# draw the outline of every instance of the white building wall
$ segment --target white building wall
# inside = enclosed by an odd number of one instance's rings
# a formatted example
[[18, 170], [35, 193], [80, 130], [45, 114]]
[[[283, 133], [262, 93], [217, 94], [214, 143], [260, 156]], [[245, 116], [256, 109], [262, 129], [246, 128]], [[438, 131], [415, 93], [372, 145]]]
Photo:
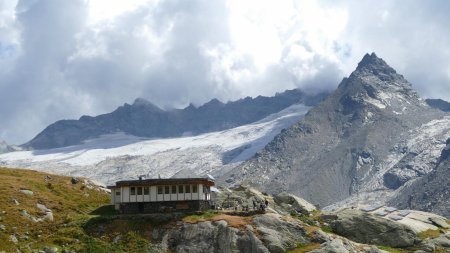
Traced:
[[144, 202], [149, 202], [150, 200], [150, 194], [152, 193], [148, 192], [150, 193], [146, 195], [145, 193], [144, 196]]
[[154, 202], [155, 201], [157, 200], [157, 187], [155, 186], [151, 186], [150, 189], [150, 201]]
[[130, 188], [128, 187], [122, 187], [122, 196], [123, 202], [130, 202]]
[[[191, 185], [185, 185], [185, 190], [184, 188], [185, 192], [185, 200], [192, 200], [192, 189]], [[186, 188], [190, 189], [189, 190], [189, 193], [186, 193]]]
[[[137, 187], [133, 186], [128, 187], [130, 188], [129, 193], [130, 191], [129, 196], [129, 202], [137, 202], [137, 189], [136, 189]], [[136, 194], [132, 195], [131, 193], [132, 193], [131, 187], [132, 188], [134, 187], [135, 191], [133, 192]]]
[[194, 186], [198, 187], [197, 188], [197, 192], [194, 192], [193, 190], [193, 186], [195, 185], [192, 185], [192, 200], [199, 200], [200, 198], [199, 191], [200, 193], [200, 186], [202, 186], [198, 184]]
[[[158, 186], [149, 186], [149, 194], [146, 195], [145, 192], [144, 187], [142, 187], [142, 194], [138, 196], [138, 186], [134, 186], [135, 190], [135, 195], [131, 195], [131, 186], [124, 186], [111, 191], [111, 204], [125, 203], [132, 202], [144, 202], [167, 201], [173, 201], [196, 200], [210, 200], [211, 198], [210, 194], [206, 194], [203, 188], [203, 184], [197, 184], [197, 191], [195, 194], [193, 191], [193, 185], [183, 185], [183, 193], [179, 193], [179, 185], [177, 185], [177, 189], [176, 193], [172, 193], [172, 187], [170, 187], [170, 193], [165, 195], [165, 188], [163, 185], [163, 194], [158, 194]], [[186, 187], [190, 187], [190, 192], [186, 194]], [[114, 195], [116, 191], [120, 192], [119, 196]]]
[[[162, 193], [163, 194], [158, 194], [158, 191], [156, 191], [156, 198], [157, 196], [156, 200], [159, 201], [163, 201], [165, 200], [164, 195], [164, 187]], [[156, 187], [156, 190], [158, 190], [158, 187]]]
[[114, 200], [116, 199], [115, 196], [115, 190], [113, 190], [115, 189], [111, 190], [110, 195], [111, 193], [111, 202], [109, 202], [113, 205], [114, 205], [116, 201]]
[[[115, 195], [113, 197], [114, 201], [114, 204], [122, 202], [121, 201], [121, 189], [119, 188], [115, 189], [113, 189], [115, 190], [110, 192]], [[119, 195], [116, 194], [119, 193]]]
[[199, 192], [199, 198], [200, 200], [204, 200], [205, 198], [204, 199], [203, 185], [201, 184], [198, 185], [199, 189], [198, 188]]

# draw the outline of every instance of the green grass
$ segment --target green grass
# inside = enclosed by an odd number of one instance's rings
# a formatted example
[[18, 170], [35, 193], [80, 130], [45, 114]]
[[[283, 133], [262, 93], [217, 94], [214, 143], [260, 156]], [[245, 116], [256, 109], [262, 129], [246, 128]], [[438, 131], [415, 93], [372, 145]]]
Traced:
[[321, 248], [319, 243], [309, 243], [307, 244], [303, 243], [299, 243], [295, 249], [287, 251], [287, 253], [302, 253], [309, 252], [313, 250]]
[[391, 253], [406, 253], [411, 251], [409, 251], [404, 249], [394, 248], [387, 246], [376, 246], [380, 249]]
[[418, 235], [418, 236], [420, 239], [433, 238], [439, 237], [441, 235], [441, 231], [440, 230], [436, 230], [428, 229], [428, 230], [420, 232]]
[[327, 233], [334, 233], [331, 227], [327, 225], [328, 226], [322, 225], [321, 228], [321, 230]]
[[[134, 232], [135, 227], [143, 230], [145, 226], [137, 221], [131, 221], [119, 224], [115, 224], [107, 217], [116, 214], [113, 207], [109, 205], [109, 194], [83, 185], [83, 179], [77, 184], [72, 184], [69, 177], [60, 176], [28, 170], [0, 168], [0, 193], [2, 197], [0, 201], [0, 224], [5, 225], [6, 231], [0, 232], [0, 251], [11, 252], [18, 250], [25, 252], [32, 250], [42, 250], [44, 246], [51, 247], [64, 248], [78, 252], [148, 252], [149, 242], [140, 231]], [[20, 215], [20, 211], [25, 209], [31, 216], [38, 217], [42, 215], [36, 207], [36, 203], [41, 203], [53, 211], [54, 221], [49, 221], [36, 223]], [[123, 233], [123, 237], [115, 244], [111, 243], [116, 234], [99, 233], [98, 228], [105, 224], [120, 225], [128, 229]], [[34, 192], [33, 196], [28, 196], [20, 192], [21, 188], [28, 189]], [[13, 233], [20, 239], [18, 244], [12, 243], [9, 238]], [[15, 205], [13, 199], [17, 200], [21, 204]], [[108, 227], [112, 232], [117, 228]], [[27, 235], [27, 240], [20, 238]]]
[[183, 221], [192, 222], [190, 223], [211, 218], [219, 214], [219, 212], [218, 211], [210, 210], [211, 211], [206, 211], [201, 213], [189, 215], [184, 217], [183, 220]]

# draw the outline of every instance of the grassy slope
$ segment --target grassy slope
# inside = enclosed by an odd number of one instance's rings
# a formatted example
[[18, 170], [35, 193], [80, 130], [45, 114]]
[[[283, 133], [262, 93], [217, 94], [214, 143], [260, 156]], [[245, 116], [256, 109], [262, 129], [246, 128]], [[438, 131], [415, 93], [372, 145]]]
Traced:
[[[41, 249], [45, 246], [56, 246], [60, 248], [64, 247], [79, 251], [83, 251], [98, 244], [103, 244], [99, 240], [88, 235], [83, 228], [84, 224], [93, 217], [92, 212], [109, 202], [109, 195], [103, 191], [84, 185], [83, 180], [76, 184], [72, 184], [69, 177], [58, 176], [29, 170], [0, 168], [0, 223], [6, 227], [6, 231], [0, 231], [0, 251], [12, 252], [19, 249], [25, 253], [37, 249]], [[31, 216], [40, 217], [42, 216], [35, 204], [43, 204], [53, 211], [54, 221], [34, 222], [19, 213], [25, 209]], [[21, 188], [28, 189], [34, 192], [33, 196], [28, 196], [20, 192]], [[15, 244], [9, 240], [11, 235], [15, 235], [19, 239], [19, 243]], [[13, 199], [18, 201], [19, 205], [14, 204]]]
[[[253, 216], [246, 217], [234, 216], [216, 211], [211, 211], [201, 214], [176, 216], [156, 214], [138, 218], [109, 215], [115, 213], [109, 205], [109, 194], [94, 188], [86, 186], [81, 179], [78, 184], [72, 184], [69, 177], [60, 176], [28, 170], [0, 168], [0, 224], [6, 227], [5, 231], [0, 231], [0, 251], [15, 252], [17, 248], [23, 252], [29, 252], [42, 249], [46, 246], [64, 248], [78, 252], [153, 252], [152, 235], [148, 233], [154, 227], [173, 227], [176, 221], [182, 221], [186, 223], [195, 223], [206, 220], [226, 220], [231, 227], [241, 228], [252, 223]], [[315, 212], [312, 217], [302, 216], [294, 216], [289, 218], [295, 218], [306, 224], [307, 236], [313, 238], [313, 231], [319, 229], [328, 232], [329, 228], [320, 221], [320, 212]], [[43, 216], [36, 207], [37, 203], [43, 204], [54, 212], [54, 221], [48, 221], [36, 223], [20, 214], [22, 210], [26, 210], [30, 215], [37, 217]], [[307, 252], [320, 246], [316, 243], [297, 245], [299, 247], [291, 252]], [[21, 187], [35, 192], [31, 197], [20, 192]], [[19, 240], [18, 245], [11, 242], [9, 237], [14, 234]], [[401, 250], [386, 248], [389, 252], [402, 252]], [[321, 227], [316, 227], [316, 221], [320, 222]], [[16, 205], [14, 199], [21, 204]]]

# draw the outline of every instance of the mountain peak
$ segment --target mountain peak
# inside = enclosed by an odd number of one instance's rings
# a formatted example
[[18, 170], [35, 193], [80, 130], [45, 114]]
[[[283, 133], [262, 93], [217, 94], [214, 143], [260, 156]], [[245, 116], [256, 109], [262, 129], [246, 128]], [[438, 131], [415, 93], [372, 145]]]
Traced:
[[157, 111], [161, 111], [163, 110], [149, 101], [143, 98], [137, 98], [133, 101], [135, 102], [131, 105], [134, 107], [143, 107]]
[[212, 99], [208, 102], [201, 106], [202, 107], [215, 107], [222, 106], [225, 104], [223, 103], [219, 100], [215, 98]]
[[384, 59], [379, 58], [374, 52], [370, 53], [372, 54], [366, 53], [363, 58], [359, 64], [368, 64], [383, 61], [381, 62], [386, 63], [382, 60]]
[[355, 71], [352, 73], [348, 79], [344, 79], [343, 84], [341, 88], [344, 89], [345, 93], [350, 95], [350, 100], [354, 102], [357, 101], [364, 102], [364, 104], [371, 104], [381, 109], [388, 107], [395, 113], [401, 113], [412, 104], [420, 107], [424, 104], [412, 86], [403, 76], [399, 74], [382, 59], [378, 57], [374, 52], [370, 54], [366, 54], [359, 63]]
[[381, 58], [379, 58], [374, 52], [371, 54], [366, 53], [362, 60], [358, 63], [358, 66], [356, 70], [361, 70], [359, 71], [367, 70], [375, 74], [381, 73], [389, 75], [396, 74], [396, 71], [391, 67]]

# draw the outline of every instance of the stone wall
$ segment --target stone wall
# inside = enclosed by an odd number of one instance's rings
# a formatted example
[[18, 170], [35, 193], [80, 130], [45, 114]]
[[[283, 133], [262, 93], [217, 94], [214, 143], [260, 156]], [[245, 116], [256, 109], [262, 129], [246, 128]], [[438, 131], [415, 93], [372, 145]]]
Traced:
[[152, 202], [145, 202], [123, 203], [120, 204], [120, 211], [123, 213], [147, 213], [170, 212], [183, 212], [202, 211], [210, 209], [211, 205], [209, 201], [199, 200], [193, 200], [189, 201], [174, 201]]

